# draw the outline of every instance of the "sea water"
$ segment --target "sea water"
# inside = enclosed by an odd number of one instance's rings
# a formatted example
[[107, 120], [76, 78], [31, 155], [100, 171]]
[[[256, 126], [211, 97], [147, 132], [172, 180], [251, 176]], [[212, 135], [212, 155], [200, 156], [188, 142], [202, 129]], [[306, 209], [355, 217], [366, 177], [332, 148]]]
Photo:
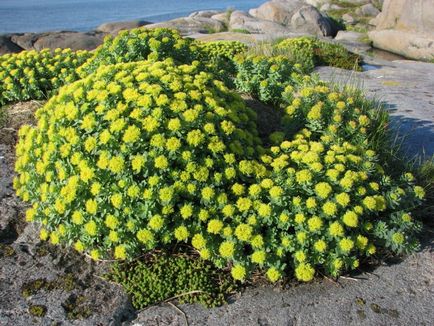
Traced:
[[257, 7], [266, 0], [0, 0], [0, 34], [22, 32], [36, 32], [62, 30], [86, 31], [91, 30], [103, 23], [108, 22], [134, 20], [138, 19], [153, 22], [159, 22], [187, 15], [194, 11], [215, 9], [224, 11], [229, 8], [233, 8], [244, 11]]

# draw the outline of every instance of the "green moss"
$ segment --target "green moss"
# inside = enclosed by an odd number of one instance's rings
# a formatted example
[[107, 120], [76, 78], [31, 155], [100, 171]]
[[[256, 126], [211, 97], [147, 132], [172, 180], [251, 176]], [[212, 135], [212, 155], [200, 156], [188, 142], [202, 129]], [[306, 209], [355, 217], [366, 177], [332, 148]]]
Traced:
[[232, 29], [231, 32], [240, 33], [247, 34], [251, 34], [251, 32], [249, 30], [245, 29]]
[[77, 286], [75, 277], [71, 273], [67, 273], [63, 275], [52, 281], [48, 281], [45, 279], [37, 279], [26, 283], [22, 286], [21, 291], [23, 297], [27, 298], [38, 293], [38, 292], [43, 290], [48, 291], [58, 290], [69, 291], [67, 292], [74, 290]]
[[0, 243], [0, 258], [7, 257], [11, 257], [15, 255], [16, 253], [12, 246]]
[[137, 309], [141, 309], [149, 305], [161, 302], [170, 298], [176, 297], [180, 303], [200, 303], [208, 307], [213, 307], [222, 305], [225, 301], [225, 296], [235, 288], [235, 283], [229, 276], [225, 275], [201, 259], [192, 258], [184, 255], [171, 256], [162, 254], [161, 256], [153, 256], [149, 261], [139, 261], [127, 264], [118, 264], [114, 265], [113, 270], [106, 277], [110, 280], [120, 283], [131, 297], [133, 306]]
[[89, 306], [87, 298], [84, 296], [79, 296], [71, 295], [63, 304], [62, 302], [62, 307], [63, 307], [66, 313], [67, 318], [70, 320], [86, 319], [92, 315], [92, 311]]
[[37, 279], [23, 284], [22, 288], [21, 289], [21, 293], [24, 298], [27, 298], [37, 293], [45, 287], [47, 283], [46, 279]]
[[29, 312], [32, 316], [39, 317], [44, 317], [46, 314], [47, 310], [46, 306], [40, 305], [31, 305], [29, 308]]

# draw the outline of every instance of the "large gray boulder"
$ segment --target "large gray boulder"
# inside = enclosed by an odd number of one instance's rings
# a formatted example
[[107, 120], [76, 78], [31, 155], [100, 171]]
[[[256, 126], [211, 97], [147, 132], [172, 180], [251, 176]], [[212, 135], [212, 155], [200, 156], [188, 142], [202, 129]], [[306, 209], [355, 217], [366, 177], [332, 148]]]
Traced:
[[8, 53], [15, 53], [19, 52], [23, 50], [23, 48], [22, 48], [13, 42], [11, 40], [9, 36], [4, 35], [0, 35], [0, 55], [2, 55]]
[[55, 49], [56, 48], [70, 48], [73, 50], [92, 50], [102, 44], [104, 37], [107, 33], [99, 32], [86, 32], [86, 33], [67, 31], [62, 31], [58, 32], [36, 33], [15, 34], [10, 37], [12, 41], [25, 50], [41, 50], [45, 48]]
[[281, 24], [289, 28], [293, 32], [303, 32], [321, 36], [333, 36], [337, 34], [337, 29], [329, 18], [322, 15], [314, 6], [306, 4], [304, 1], [296, 0], [273, 0], [263, 4], [255, 11], [250, 11], [258, 18]]
[[231, 14], [229, 25], [230, 30], [244, 30], [249, 32], [253, 34], [277, 34], [282, 35], [287, 34], [291, 32], [288, 28], [282, 25], [272, 21], [256, 18], [244, 12], [240, 11], [236, 11]]
[[424, 60], [432, 60], [434, 57], [434, 0], [385, 0], [382, 11], [375, 20], [376, 30], [369, 32], [369, 36], [375, 47], [402, 55], [409, 58]]
[[83, 33], [77, 32], [70, 32], [53, 32], [41, 35], [33, 45], [34, 49], [39, 50], [46, 48], [54, 49], [57, 48], [70, 48], [73, 50], [92, 50], [99, 46], [103, 41], [105, 35], [104, 33], [92, 32]]
[[127, 30], [137, 28], [151, 23], [145, 21], [137, 20], [138, 21], [133, 21], [113, 22], [105, 23], [97, 27], [96, 30], [101, 32], [108, 33], [114, 35], [118, 34], [120, 30]]
[[224, 31], [226, 27], [224, 23], [220, 21], [198, 15], [191, 17], [185, 17], [174, 19], [169, 21], [151, 24], [144, 26], [146, 28], [171, 28], [179, 30], [182, 34], [187, 35], [198, 33], [206, 33], [219, 32]]

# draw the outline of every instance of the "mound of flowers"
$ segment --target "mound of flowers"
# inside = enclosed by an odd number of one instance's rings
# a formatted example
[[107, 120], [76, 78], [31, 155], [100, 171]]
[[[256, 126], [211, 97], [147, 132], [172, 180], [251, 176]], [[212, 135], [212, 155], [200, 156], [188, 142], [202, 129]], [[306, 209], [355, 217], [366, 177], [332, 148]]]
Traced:
[[197, 44], [191, 39], [183, 38], [178, 31], [166, 28], [146, 29], [141, 27], [136, 29], [121, 31], [116, 37], [108, 36], [105, 39], [103, 44], [99, 46], [93, 55], [83, 66], [78, 69], [79, 74], [83, 77], [97, 70], [100, 66], [119, 63], [132, 62], [146, 60], [156, 61], [168, 58], [174, 59], [177, 63], [186, 64], [191, 63], [199, 58], [201, 52]]
[[15, 101], [21, 101], [33, 99], [44, 99], [54, 90], [77, 79], [76, 69], [80, 66], [90, 57], [90, 53], [86, 51], [80, 51], [74, 52], [69, 49], [62, 50], [58, 49], [53, 52], [47, 49], [38, 52], [36, 51], [24, 51], [17, 54], [8, 54], [0, 56], [0, 105]]
[[[264, 148], [258, 134], [256, 115], [223, 80], [229, 77], [211, 74], [212, 55], [202, 63], [187, 56], [194, 46], [189, 41], [168, 36], [164, 30], [125, 32], [114, 40], [109, 39], [79, 71], [84, 78], [62, 88], [36, 114], [38, 122], [36, 127], [26, 126], [20, 129], [14, 185], [18, 195], [33, 206], [26, 213], [26, 220], [42, 223], [41, 239], [74, 246], [76, 250], [87, 253], [95, 260], [112, 257], [121, 260], [130, 259], [150, 250], [185, 243], [195, 249], [202, 259], [209, 260], [218, 267], [230, 266], [233, 279], [244, 280], [255, 270], [262, 270], [273, 283], [289, 272], [302, 281], [310, 281], [318, 270], [333, 276], [358, 267], [362, 259], [385, 249], [399, 253], [413, 250], [418, 246], [414, 236], [420, 225], [411, 217], [411, 210], [419, 204], [424, 195], [423, 188], [414, 185], [414, 177], [408, 173], [394, 178], [385, 172], [373, 141], [377, 130], [386, 127], [375, 119], [377, 112], [363, 97], [352, 91], [338, 91], [315, 79], [300, 73], [300, 67], [283, 57], [241, 57], [234, 61], [236, 72], [234, 83], [238, 89], [274, 106], [281, 116], [281, 130], [269, 136], [275, 146]], [[148, 61], [135, 60], [148, 56]]]

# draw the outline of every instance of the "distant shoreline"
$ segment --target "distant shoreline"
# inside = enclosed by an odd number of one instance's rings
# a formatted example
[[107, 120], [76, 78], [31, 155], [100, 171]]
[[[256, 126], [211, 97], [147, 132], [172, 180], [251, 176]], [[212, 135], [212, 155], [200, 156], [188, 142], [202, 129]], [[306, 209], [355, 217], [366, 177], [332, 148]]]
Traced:
[[21, 0], [17, 2], [10, 0], [1, 0], [0, 5], [0, 35], [20, 33], [40, 33], [56, 31], [70, 31], [85, 32], [93, 30], [98, 26], [105, 23], [124, 21], [145, 20], [153, 23], [157, 23], [187, 16], [192, 12], [206, 10], [215, 10], [224, 11], [230, 8], [246, 11], [262, 4], [266, 0], [221, 0], [217, 2], [213, 0], [157, 0], [110, 0], [63, 0], [39, 0], [36, 4], [31, 0]]

